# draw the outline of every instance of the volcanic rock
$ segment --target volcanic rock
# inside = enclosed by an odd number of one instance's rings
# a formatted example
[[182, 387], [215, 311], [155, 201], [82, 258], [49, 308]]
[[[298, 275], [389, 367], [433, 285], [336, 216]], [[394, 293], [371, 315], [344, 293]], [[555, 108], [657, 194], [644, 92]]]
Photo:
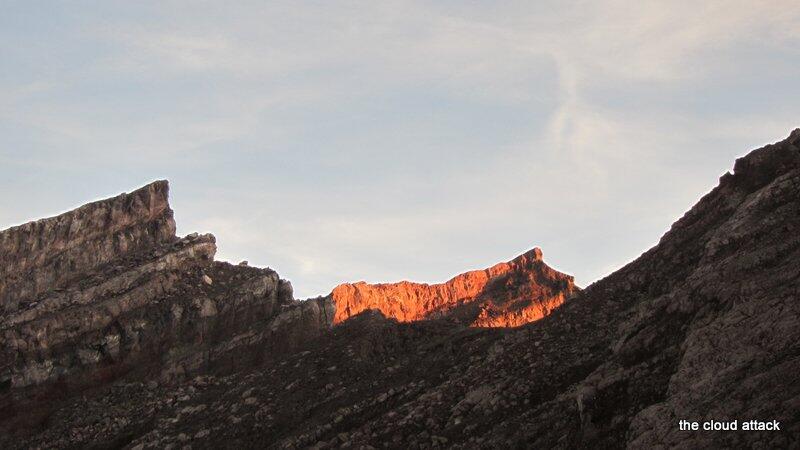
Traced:
[[[157, 339], [159, 351], [139, 360], [144, 367], [164, 367], [166, 361], [207, 357], [210, 348], [224, 349], [214, 355], [248, 355], [226, 329], [243, 325], [254, 334], [269, 329], [321, 330], [301, 339], [267, 334], [254, 344], [295, 342], [291, 350], [262, 352], [250, 365], [219, 372], [201, 364], [196, 374], [149, 383], [151, 376], [134, 370], [80, 392], [69, 385], [37, 393], [6, 381], [0, 411], [0, 448], [426, 448], [693, 448], [800, 448], [800, 301], [800, 129], [783, 141], [751, 152], [661, 238], [657, 245], [618, 271], [584, 289], [540, 320], [515, 328], [467, 327], [452, 320], [398, 321], [370, 308], [330, 328], [319, 326], [321, 315], [333, 319], [332, 305], [323, 298], [289, 307], [289, 317], [264, 312], [262, 322], [249, 318], [256, 305], [273, 305], [263, 298], [286, 284], [260, 269], [230, 267], [207, 261], [208, 237], [156, 247], [170, 255], [197, 246], [196, 255], [175, 256], [162, 278], [169, 294], [158, 294], [154, 286], [142, 291], [108, 290], [108, 298], [147, 296], [148, 300], [140, 317], [88, 292], [89, 288], [105, 293], [91, 273], [121, 285], [133, 267], [146, 274], [145, 263], [113, 258], [110, 268], [101, 266], [76, 282], [52, 274], [53, 283], [15, 281], [2, 326], [6, 380], [49, 378], [47, 367], [60, 367], [73, 377], [78, 369], [63, 362], [59, 355], [70, 355], [84, 367], [101, 367], [110, 355], [131, 361], [129, 331], [71, 333], [74, 327], [119, 311], [121, 330], [132, 330], [137, 316], [146, 322], [142, 336], [182, 335], [190, 339]], [[780, 431], [680, 431], [679, 421], [780, 423]], [[194, 323], [220, 324], [215, 333], [201, 333], [196, 326], [159, 325], [189, 315]], [[194, 300], [212, 299], [218, 312], [202, 320]], [[46, 309], [21, 318], [41, 296]], [[102, 343], [102, 359], [96, 363], [90, 351]], [[230, 311], [244, 296], [244, 314]], [[215, 282], [209, 287], [199, 280], [205, 271]], [[45, 257], [37, 267], [49, 274]], [[17, 249], [18, 260], [33, 259]], [[198, 291], [183, 290], [181, 280]], [[49, 319], [53, 327], [35, 325]]]
[[236, 266], [212, 261], [216, 250], [214, 236], [193, 234], [182, 239], [176, 238], [173, 213], [168, 204], [168, 182], [158, 181], [131, 193], [86, 205], [67, 213], [0, 232], [0, 370], [0, 385], [5, 391], [56, 382], [88, 385], [105, 382], [131, 371], [163, 380], [216, 366], [240, 366], [270, 348], [286, 349], [329, 328], [334, 306], [326, 301], [298, 302], [293, 299], [291, 285], [271, 270]]
[[431, 285], [406, 281], [388, 284], [368, 284], [364, 282], [338, 285], [329, 295], [337, 307], [333, 323], [338, 324], [352, 316], [369, 309], [377, 309], [386, 316], [402, 322], [445, 317], [473, 326], [484, 327], [502, 327], [517, 326], [542, 318], [579, 290], [574, 284], [574, 277], [553, 270], [543, 262], [541, 249], [535, 248], [507, 262], [497, 264], [487, 269], [467, 272], [459, 275], [444, 283]]

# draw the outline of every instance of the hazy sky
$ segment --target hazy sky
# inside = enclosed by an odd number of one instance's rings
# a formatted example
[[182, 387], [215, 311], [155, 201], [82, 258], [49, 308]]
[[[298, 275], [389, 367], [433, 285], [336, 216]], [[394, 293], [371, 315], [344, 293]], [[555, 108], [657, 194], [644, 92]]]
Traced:
[[573, 275], [583, 287], [646, 251], [746, 151], [783, 138], [800, 123], [800, 2], [628, 1], [554, 2], [331, 2], [159, 2], [3, 2], [0, 17], [0, 229], [134, 189], [156, 179], [169, 178], [179, 233], [212, 232], [218, 237], [219, 259], [271, 267], [292, 281], [298, 298], [326, 293], [339, 282], [411, 280], [437, 282], [468, 269], [485, 267], [540, 245], [549, 264]]

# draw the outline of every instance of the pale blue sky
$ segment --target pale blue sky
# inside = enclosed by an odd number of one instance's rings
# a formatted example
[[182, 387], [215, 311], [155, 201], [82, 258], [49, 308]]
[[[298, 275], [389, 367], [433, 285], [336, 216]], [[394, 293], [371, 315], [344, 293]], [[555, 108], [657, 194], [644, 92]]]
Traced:
[[484, 267], [540, 245], [549, 264], [574, 275], [581, 286], [612, 272], [656, 243], [662, 234], [748, 150], [783, 138], [800, 123], [800, 8], [799, 2], [647, 2], [611, 1], [577, 2], [5, 2], [0, 22], [0, 229], [50, 215], [163, 178], [169, 179], [179, 233], [212, 232], [218, 237], [218, 258], [272, 267], [292, 281], [298, 298], [326, 293], [339, 282], [415, 280], [438, 283], [463, 270]]

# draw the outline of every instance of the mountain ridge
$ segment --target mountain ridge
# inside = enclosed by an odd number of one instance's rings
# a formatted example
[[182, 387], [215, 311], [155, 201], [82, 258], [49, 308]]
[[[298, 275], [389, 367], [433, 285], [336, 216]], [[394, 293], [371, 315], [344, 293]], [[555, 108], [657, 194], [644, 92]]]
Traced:
[[[750, 152], [662, 236], [658, 243], [633, 261], [582, 290], [542, 319], [514, 328], [476, 328], [445, 319], [400, 322], [368, 308], [333, 327], [314, 328], [316, 315], [287, 300], [288, 316], [310, 321], [289, 328], [320, 330], [298, 339], [269, 334], [254, 341], [255, 352], [229, 348], [240, 364], [203, 364], [182, 376], [150, 378], [134, 371], [105, 381], [90, 391], [45, 391], [39, 400], [27, 389], [0, 391], [0, 446], [7, 448], [93, 446], [103, 448], [223, 447], [228, 448], [696, 448], [797, 448], [800, 444], [800, 386], [795, 380], [800, 370], [800, 265], [800, 128], [784, 140]], [[218, 307], [231, 298], [223, 274], [261, 269], [220, 266], [209, 286], [198, 271], [183, 275], [197, 287], [172, 301], [198, 318], [206, 305], [189, 306], [204, 294]], [[678, 420], [699, 421], [755, 420], [780, 422], [780, 431], [693, 432], [679, 429]], [[268, 315], [265, 322], [250, 322], [250, 332], [257, 332], [282, 321]], [[274, 342], [293, 342], [290, 351], [256, 350]], [[188, 348], [187, 355], [205, 354], [203, 346]], [[315, 301], [318, 308], [333, 304], [323, 296]], [[202, 293], [215, 288], [222, 298]], [[245, 309], [236, 317], [249, 317], [253, 310]], [[232, 342], [224, 332], [220, 342]], [[248, 285], [239, 294], [253, 291]]]
[[497, 263], [489, 268], [469, 271], [455, 276], [444, 282], [431, 284], [406, 281], [387, 283], [369, 284], [365, 282], [347, 283], [337, 286], [329, 296], [336, 306], [335, 325], [367, 309], [377, 309], [386, 316], [403, 322], [436, 318], [445, 318], [474, 326], [517, 326], [542, 318], [579, 290], [574, 284], [573, 277], [554, 270], [544, 263], [541, 249], [536, 247], [506, 262]]

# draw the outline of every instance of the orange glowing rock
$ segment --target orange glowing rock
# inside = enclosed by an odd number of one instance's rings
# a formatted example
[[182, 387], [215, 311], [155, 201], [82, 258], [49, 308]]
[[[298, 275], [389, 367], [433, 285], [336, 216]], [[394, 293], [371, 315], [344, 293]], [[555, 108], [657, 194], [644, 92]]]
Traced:
[[535, 248], [507, 262], [499, 263], [487, 269], [467, 272], [459, 275], [444, 283], [430, 285], [405, 281], [385, 284], [350, 283], [337, 286], [331, 295], [336, 307], [334, 324], [339, 323], [354, 315], [369, 309], [378, 309], [386, 316], [404, 322], [437, 318], [446, 318], [477, 327], [506, 327], [517, 326], [540, 319], [548, 314], [579, 289], [574, 284], [574, 278], [550, 268], [542, 260], [542, 253], [539, 248]]

